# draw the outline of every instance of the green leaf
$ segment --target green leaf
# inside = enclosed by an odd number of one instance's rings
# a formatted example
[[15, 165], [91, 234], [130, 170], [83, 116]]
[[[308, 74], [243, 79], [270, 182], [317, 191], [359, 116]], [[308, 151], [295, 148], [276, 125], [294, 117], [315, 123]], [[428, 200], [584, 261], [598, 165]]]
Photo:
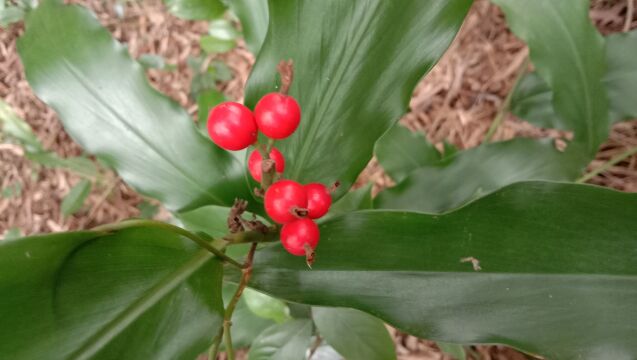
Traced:
[[380, 193], [374, 200], [375, 208], [414, 210], [435, 213], [441, 213], [458, 207], [472, 200], [486, 195], [515, 182], [531, 180], [571, 181], [578, 177], [583, 169], [580, 164], [585, 163], [586, 155], [575, 152], [562, 153], [556, 150], [550, 139], [540, 140], [519, 138], [508, 141], [487, 144], [458, 153], [447, 165], [421, 167], [414, 171], [401, 183]]
[[394, 181], [399, 182], [405, 178], [411, 171], [422, 166], [438, 164], [441, 159], [441, 155], [433, 145], [428, 142], [423, 134], [415, 133], [404, 127], [396, 124], [387, 131], [375, 144], [374, 152], [379, 162], [383, 168], [390, 176]]
[[[632, 32], [612, 34], [605, 39], [606, 45], [606, 54], [607, 70], [603, 82], [607, 90], [610, 103], [610, 119], [611, 123], [637, 118], [637, 102], [633, 101], [633, 95], [637, 90], [637, 65], [633, 60], [637, 55], [637, 30]], [[537, 73], [533, 72], [526, 75], [515, 90], [511, 104], [511, 111], [520, 118], [542, 127], [553, 128], [559, 126], [559, 120], [553, 108], [551, 101], [553, 93], [550, 87], [541, 79]]]
[[222, 1], [218, 0], [164, 0], [164, 2], [171, 13], [178, 17], [189, 20], [209, 20], [221, 17], [225, 11], [225, 7]]
[[[248, 348], [263, 330], [275, 324], [273, 321], [256, 315], [246, 305], [245, 299], [242, 295], [232, 315], [232, 342], [234, 348]], [[236, 285], [230, 284], [223, 284], [223, 293], [224, 303], [228, 303], [236, 291]], [[225, 348], [224, 344], [221, 344], [223, 349]]]
[[372, 187], [372, 183], [369, 183], [358, 189], [349, 192], [331, 206], [328, 212], [321, 221], [323, 221], [329, 218], [348, 213], [353, 211], [373, 208], [372, 193], [371, 194]]
[[270, 319], [278, 323], [282, 323], [290, 319], [289, 311], [286, 305], [280, 300], [271, 297], [267, 295], [251, 289], [247, 288], [244, 291], [243, 297], [248, 308], [256, 315], [263, 318]]
[[293, 320], [282, 324], [276, 324], [264, 330], [253, 343], [248, 356], [248, 360], [301, 360], [305, 359], [305, 353], [310, 344], [312, 332], [312, 320]]
[[449, 162], [459, 151], [459, 149], [454, 145], [445, 140], [443, 142], [442, 164]]
[[236, 46], [236, 42], [233, 40], [225, 40], [217, 38], [213, 36], [204, 36], [200, 38], [200, 46], [206, 53], [211, 54], [221, 53], [226, 52], [232, 50]]
[[228, 20], [224, 19], [218, 19], [209, 23], [209, 35], [200, 38], [200, 47], [207, 53], [211, 54], [227, 52], [236, 46], [236, 40], [239, 36], [238, 32]]
[[3, 238], [4, 241], [13, 240], [22, 237], [22, 233], [20, 229], [16, 227], [11, 227], [13, 228], [10, 228], [4, 233]]
[[216, 85], [217, 79], [214, 74], [207, 71], [201, 72], [195, 74], [191, 82], [191, 97], [194, 99], [198, 99], [200, 94], [206, 91], [211, 90], [216, 90]]
[[1, 189], [0, 194], [2, 198], [6, 198], [7, 199], [17, 197], [21, 195], [22, 191], [22, 186], [19, 182], [15, 182]]
[[316, 350], [310, 359], [311, 360], [344, 360], [344, 358], [338, 354], [334, 348], [326, 344], [321, 344]]
[[41, 358], [44, 353], [48, 359], [193, 359], [208, 347], [212, 336], [222, 324], [223, 308], [221, 297], [221, 264], [189, 241], [160, 229], [139, 227], [113, 233], [81, 232], [45, 235], [0, 242], [0, 316], [4, 324], [0, 329], [0, 352], [4, 357], [17, 360]]
[[27, 152], [37, 152], [44, 151], [43, 146], [37, 138], [31, 127], [27, 124], [25, 120], [19, 117], [15, 112], [7, 103], [0, 99], [0, 125], [2, 125], [1, 129], [2, 133], [10, 137], [14, 138], [24, 147]]
[[16, 6], [10, 6], [0, 10], [0, 27], [6, 27], [11, 24], [20, 21], [24, 18], [25, 14], [24, 10]]
[[240, 33], [235, 29], [233, 25], [229, 20], [225, 19], [217, 19], [209, 23], [209, 29], [208, 31], [209, 35], [221, 40], [235, 40], [240, 37]]
[[43, 152], [28, 153], [27, 158], [32, 161], [47, 167], [64, 169], [75, 173], [81, 176], [90, 177], [95, 177], [98, 173], [98, 169], [94, 162], [87, 158], [82, 156], [67, 158], [61, 158], [56, 153], [47, 151], [41, 151]]
[[211, 89], [203, 91], [197, 96], [198, 116], [198, 123], [201, 130], [207, 135], [207, 118], [210, 111], [213, 107], [226, 100], [224, 95], [216, 89]]
[[92, 185], [89, 180], [83, 179], [71, 189], [69, 193], [65, 196], [61, 204], [61, 212], [66, 216], [73, 214], [80, 210], [82, 207], [86, 198], [87, 198], [91, 191]]
[[319, 1], [306, 0], [294, 1], [277, 0], [270, 2], [270, 22], [266, 39], [249, 79], [246, 91], [246, 104], [252, 108], [264, 94], [277, 90], [277, 64], [283, 59], [292, 59], [294, 63], [294, 81], [289, 93], [299, 101], [302, 112], [302, 119], [299, 127], [293, 135], [276, 145], [287, 157], [286, 177], [302, 182], [332, 183], [338, 180], [342, 185], [334, 196], [339, 198], [346, 193], [371, 158], [374, 142], [404, 113], [414, 87], [420, 79], [440, 58], [457, 32], [472, 2], [468, 0], [431, 1], [407, 0], [396, 3], [392, 1], [372, 0], [364, 2], [339, 0]]
[[290, 312], [290, 314], [293, 318], [302, 319], [310, 319], [312, 315], [311, 313], [312, 307], [308, 305], [296, 303], [295, 303], [290, 302], [286, 303]]
[[141, 201], [137, 206], [140, 212], [140, 217], [146, 219], [153, 219], [158, 212], [159, 210], [159, 206], [149, 202], [146, 200]]
[[436, 342], [436, 344], [443, 353], [449, 356], [454, 360], [466, 360], [466, 353], [463, 346], [459, 344], [448, 343], [442, 342]]
[[228, 81], [232, 79], [234, 75], [232, 71], [227, 64], [221, 61], [213, 61], [207, 69], [208, 73], [212, 74], [217, 81]]
[[318, 329], [319, 334], [340, 354], [347, 359], [388, 360], [396, 359], [394, 343], [383, 322], [370, 315], [354, 309], [319, 307], [312, 307], [313, 320]]
[[195, 232], [202, 232], [214, 238], [220, 238], [224, 236], [228, 233], [228, 229], [227, 220], [230, 209], [225, 207], [213, 206], [206, 206], [193, 210], [176, 214], [179, 219], [188, 230]]
[[528, 44], [531, 58], [540, 77], [546, 81], [553, 90], [553, 105], [558, 117], [557, 128], [575, 131], [575, 142], [581, 146], [569, 146], [568, 151], [586, 151], [590, 157], [594, 156], [600, 144], [607, 139], [609, 129], [608, 122], [608, 105], [607, 94], [602, 82], [606, 66], [604, 40], [589, 19], [589, 1], [575, 1], [571, 2], [548, 0], [541, 0], [521, 2], [517, 0], [491, 0], [501, 7], [513, 32]]
[[517, 85], [511, 98], [511, 112], [516, 116], [535, 125], [544, 128], [554, 128], [559, 127], [560, 122], [559, 118], [555, 112], [552, 103], [553, 93], [546, 83], [535, 71], [524, 76]]
[[159, 69], [163, 69], [167, 66], [165, 60], [162, 56], [154, 54], [141, 54], [137, 60], [143, 67], [147, 69], [152, 68]]
[[254, 54], [258, 54], [267, 33], [269, 16], [268, 9], [268, 4], [267, 0], [227, 0], [228, 4], [230, 8], [237, 16], [240, 20], [243, 32], [248, 49]]
[[78, 6], [66, 6], [53, 1], [46, 1], [27, 16], [27, 31], [17, 44], [30, 85], [41, 99], [56, 110], [70, 135], [88, 151], [110, 161], [124, 180], [142, 193], [160, 199], [170, 211], [194, 208], [206, 204], [231, 205], [235, 197], [251, 199], [245, 183], [243, 166], [235, 157], [219, 148], [201, 135], [184, 109], [150, 87], [142, 67], [131, 58], [124, 47], [112, 39], [110, 33], [100, 25], [93, 14]]
[[634, 99], [634, 94], [637, 93], [637, 64], [634, 59], [637, 57], [637, 29], [627, 33], [612, 34], [606, 38], [606, 58], [608, 69], [604, 80], [607, 90], [611, 108], [611, 121], [614, 122], [637, 118], [637, 103]]
[[[634, 258], [637, 253], [637, 195], [587, 185], [529, 182], [511, 185], [445, 216], [399, 211], [362, 211], [335, 218], [320, 226], [321, 237], [312, 271], [301, 260], [285, 252], [278, 243], [257, 252], [251, 286], [278, 298], [315, 305], [353, 307], [372, 314], [402, 330], [420, 337], [454, 343], [492, 343], [505, 344], [552, 359], [631, 359], [637, 357], [637, 344], [634, 340], [637, 321], [637, 269]], [[477, 259], [482, 271], [475, 271], [471, 263], [466, 261], [471, 257]]]

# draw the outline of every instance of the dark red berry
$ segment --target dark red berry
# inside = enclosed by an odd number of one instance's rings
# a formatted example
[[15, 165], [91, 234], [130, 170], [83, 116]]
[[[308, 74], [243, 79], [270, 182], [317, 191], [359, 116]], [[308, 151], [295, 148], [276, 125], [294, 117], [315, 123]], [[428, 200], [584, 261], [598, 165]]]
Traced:
[[319, 229], [315, 222], [312, 219], [302, 218], [286, 224], [282, 228], [280, 236], [282, 244], [287, 251], [296, 256], [309, 255], [316, 247], [319, 241], [320, 235]]
[[[261, 182], [262, 170], [262, 156], [258, 150], [254, 150], [250, 155], [248, 161], [248, 168], [251, 175], [257, 182]], [[272, 146], [269, 156], [274, 162], [275, 170], [278, 174], [283, 173], [285, 166], [285, 161], [284, 157], [279, 150]]]
[[332, 202], [332, 199], [329, 191], [327, 187], [322, 184], [318, 183], [311, 183], [304, 186], [307, 193], [308, 205], [307, 204], [308, 213], [308, 217], [312, 219], [316, 219], [322, 217], [327, 213]]
[[301, 113], [300, 108], [297, 102], [293, 97], [279, 93], [270, 93], [261, 98], [255, 108], [255, 117], [259, 130], [269, 138], [278, 139], [284, 139], [293, 133], [299, 125]]
[[306, 192], [303, 186], [296, 182], [291, 180], [280, 180], [271, 185], [265, 193], [264, 204], [266, 212], [275, 222], [283, 224], [296, 220], [298, 218], [295, 214], [296, 210], [305, 210], [307, 206], [307, 197]]
[[227, 150], [241, 150], [246, 148], [256, 141], [258, 131], [255, 119], [251, 111], [243, 105], [235, 102], [224, 102], [213, 108], [209, 113], [207, 127], [209, 135], [215, 144]]

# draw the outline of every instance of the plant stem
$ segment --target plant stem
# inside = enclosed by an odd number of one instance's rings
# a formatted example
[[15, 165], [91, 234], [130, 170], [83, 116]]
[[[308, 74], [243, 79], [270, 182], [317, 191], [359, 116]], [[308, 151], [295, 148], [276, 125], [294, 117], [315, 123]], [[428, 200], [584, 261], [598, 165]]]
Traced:
[[609, 169], [613, 166], [630, 157], [637, 154], [637, 147], [634, 147], [614, 157], [596, 169], [586, 174], [577, 180], [576, 179], [576, 183], [584, 183]]
[[212, 341], [212, 344], [209, 350], [208, 356], [208, 360], [215, 360], [217, 356], [219, 349], [220, 344], [223, 337], [224, 329], [225, 328], [221, 327], [220, 328], [218, 332], [215, 336]]
[[320, 335], [320, 334], [317, 333], [314, 341], [310, 348], [308, 359], [309, 360], [311, 360], [313, 355], [321, 344], [322, 343], [322, 339]]
[[235, 356], [233, 347], [232, 346], [231, 332], [230, 328], [231, 326], [231, 322], [228, 322], [224, 321], [223, 328], [225, 336], [224, 337], [224, 343], [225, 343], [227, 359], [230, 360], [235, 360]]
[[237, 289], [225, 310], [224, 319], [224, 326], [223, 326], [225, 337], [225, 342], [227, 358], [229, 360], [235, 360], [232, 344], [231, 335], [232, 316], [238, 302], [243, 292], [249, 281], [252, 271], [252, 264], [257, 245], [258, 244], [253, 242], [243, 266], [241, 278]]
[[483, 140], [483, 144], [490, 142], [496, 131], [505, 119], [505, 115], [508, 113], [512, 97], [518, 85], [526, 71], [530, 62], [528, 55], [522, 64], [519, 69], [513, 86], [507, 95], [496, 116]]
[[228, 263], [240, 269], [243, 269], [243, 265], [231, 258], [202, 238], [195, 234], [182, 228], [163, 222], [152, 220], [144, 220], [137, 219], [133, 220], [129, 220], [118, 223], [99, 226], [92, 229], [93, 231], [104, 232], [111, 232], [136, 227], [154, 227], [169, 231], [185, 237], [193, 241], [219, 258], [223, 261]]
[[223, 239], [232, 244], [254, 243], [267, 242], [273, 242], [278, 240], [277, 227], [270, 227], [267, 233], [263, 233], [258, 231], [247, 231], [234, 233], [226, 235]]

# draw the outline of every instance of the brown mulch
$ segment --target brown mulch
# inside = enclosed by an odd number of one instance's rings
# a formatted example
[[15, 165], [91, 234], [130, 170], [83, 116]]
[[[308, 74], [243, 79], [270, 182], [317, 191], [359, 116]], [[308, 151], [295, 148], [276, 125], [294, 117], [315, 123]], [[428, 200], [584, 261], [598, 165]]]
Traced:
[[[486, 0], [477, 0], [457, 39], [438, 65], [422, 80], [415, 90], [410, 104], [411, 110], [401, 121], [410, 128], [425, 131], [429, 139], [439, 146], [444, 139], [463, 149], [476, 146], [481, 142], [495, 115], [512, 86], [518, 70], [528, 55], [526, 46], [508, 31], [504, 18], [500, 11]], [[18, 228], [25, 234], [31, 234], [80, 229], [140, 215], [138, 206], [143, 199], [115, 176], [110, 186], [93, 189], [84, 210], [66, 219], [60, 212], [60, 201], [81, 178], [64, 170], [40, 168], [26, 160], [19, 146], [0, 143], [0, 190], [18, 184], [22, 191], [9, 198], [0, 198], [0, 236], [9, 229]], [[177, 101], [195, 117], [196, 105], [188, 96], [192, 72], [186, 64], [187, 56], [199, 54], [198, 38], [208, 30], [205, 22], [184, 21], [167, 14], [161, 1], [124, 2], [125, 14], [122, 19], [116, 16], [114, 1], [85, 0], [72, 2], [83, 4], [95, 11], [102, 23], [121, 41], [127, 43], [130, 53], [136, 58], [145, 53], [158, 54], [177, 67], [174, 71], [148, 70], [148, 76], [153, 86]], [[0, 97], [10, 105], [30, 124], [45, 147], [64, 157], [80, 155], [82, 151], [64, 131], [54, 112], [36, 98], [26, 82], [15, 46], [16, 39], [23, 33], [23, 26], [19, 24], [0, 30]], [[242, 90], [255, 58], [241, 45], [238, 49], [217, 57], [229, 65], [235, 75], [234, 79], [219, 86], [229, 98], [241, 101]], [[590, 168], [595, 168], [629, 148], [637, 146], [637, 120], [614, 125], [609, 139], [601, 148]], [[595, 0], [592, 6], [591, 17], [605, 35], [626, 29], [626, 1]], [[637, 193], [637, 156], [633, 156], [591, 180], [591, 183]], [[395, 332], [399, 359], [444, 359], [433, 343]], [[538, 129], [509, 115], [495, 135], [495, 139], [507, 139], [518, 136], [536, 137], [557, 136], [555, 132]], [[503, 347], [481, 346], [474, 349], [484, 359], [524, 359], [523, 355]], [[361, 178], [375, 182], [377, 190], [392, 183], [373, 159]], [[637, 27], [637, 18], [633, 13], [633, 20], [628, 23], [630, 28]]]

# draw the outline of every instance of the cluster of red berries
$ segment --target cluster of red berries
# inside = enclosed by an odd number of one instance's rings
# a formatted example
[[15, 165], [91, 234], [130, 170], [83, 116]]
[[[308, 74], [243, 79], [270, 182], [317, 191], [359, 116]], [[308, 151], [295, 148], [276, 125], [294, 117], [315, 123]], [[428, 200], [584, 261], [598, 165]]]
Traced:
[[[280, 93], [271, 93], [264, 96], [257, 104], [253, 113], [244, 105], [233, 102], [225, 102], [212, 109], [209, 115], [207, 125], [209, 134], [214, 143], [227, 150], [242, 150], [257, 142], [258, 130], [271, 139], [279, 140], [290, 136], [298, 127], [300, 120], [300, 107], [293, 97]], [[321, 217], [327, 213], [332, 201], [329, 189], [325, 185], [318, 183], [303, 185], [291, 180], [282, 179], [275, 182], [267, 188], [264, 197], [265, 210], [272, 220], [283, 225], [280, 236], [282, 244], [287, 251], [294, 255], [311, 257], [320, 237], [318, 226], [313, 220]], [[256, 181], [261, 182], [264, 169], [261, 152], [257, 149], [250, 154], [248, 161], [248, 169], [251, 175]], [[269, 155], [278, 177], [283, 173], [285, 166], [284, 155], [272, 145]]]

